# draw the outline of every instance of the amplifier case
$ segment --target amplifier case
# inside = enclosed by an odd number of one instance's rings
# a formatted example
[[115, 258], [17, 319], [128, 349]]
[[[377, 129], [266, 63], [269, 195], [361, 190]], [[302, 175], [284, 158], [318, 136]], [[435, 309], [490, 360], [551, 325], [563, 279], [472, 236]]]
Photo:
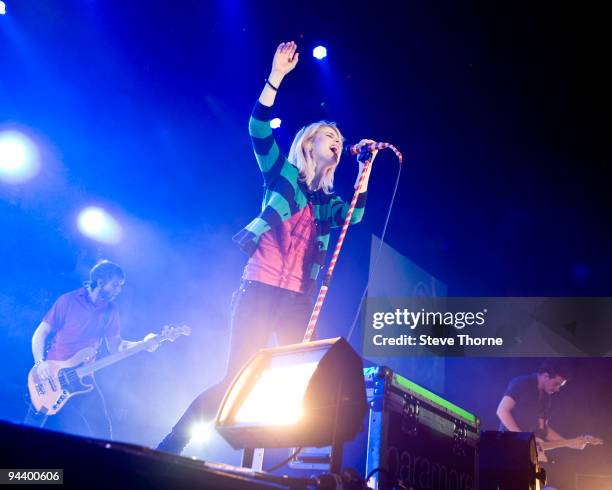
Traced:
[[377, 366], [364, 370], [368, 399], [370, 403], [366, 471], [369, 487], [378, 490], [390, 490], [396, 488], [408, 488], [414, 490], [472, 490], [478, 488], [478, 449], [480, 434], [480, 422], [478, 417], [440, 397], [383, 366]]

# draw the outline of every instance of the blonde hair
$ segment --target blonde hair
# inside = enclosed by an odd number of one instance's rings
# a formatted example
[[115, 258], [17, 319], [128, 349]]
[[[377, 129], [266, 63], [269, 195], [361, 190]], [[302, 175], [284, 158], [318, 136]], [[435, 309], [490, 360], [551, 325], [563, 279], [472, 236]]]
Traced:
[[[308, 147], [313, 141], [317, 133], [324, 128], [330, 128], [338, 134], [340, 141], [343, 141], [343, 137], [335, 123], [326, 121], [319, 121], [304, 127], [297, 132], [292, 143], [287, 160], [298, 168], [300, 179], [307, 184], [308, 188], [312, 191], [318, 190], [312, 186], [316, 176], [316, 163], [310, 154]], [[329, 194], [332, 192], [334, 177], [334, 173], [338, 163], [325, 169], [323, 174], [320, 178], [318, 184], [325, 194]]]

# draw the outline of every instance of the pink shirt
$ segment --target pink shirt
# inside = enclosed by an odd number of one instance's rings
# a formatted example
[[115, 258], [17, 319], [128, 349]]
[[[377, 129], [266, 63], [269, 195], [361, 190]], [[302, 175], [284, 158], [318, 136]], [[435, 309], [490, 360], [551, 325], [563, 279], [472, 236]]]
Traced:
[[97, 349], [101, 344], [103, 337], [109, 339], [120, 334], [120, 323], [117, 308], [113, 303], [102, 301], [94, 304], [90, 299], [86, 288], [81, 288], [60, 296], [42, 320], [51, 326], [51, 332], [54, 336], [49, 350], [46, 356], [47, 360], [65, 360], [71, 357], [83, 348], [91, 346]]
[[274, 229], [268, 231], [262, 235], [257, 248], [249, 260], [244, 270], [243, 279], [256, 281], [297, 292], [305, 292], [305, 288], [309, 278], [307, 275], [312, 264], [312, 257], [316, 250], [316, 228], [312, 203], [308, 203], [306, 207]]

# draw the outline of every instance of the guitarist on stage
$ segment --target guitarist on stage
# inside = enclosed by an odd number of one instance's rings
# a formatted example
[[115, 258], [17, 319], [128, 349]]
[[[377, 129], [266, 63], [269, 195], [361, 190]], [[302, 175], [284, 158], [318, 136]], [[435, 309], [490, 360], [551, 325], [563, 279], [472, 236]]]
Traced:
[[[110, 354], [135, 346], [154, 335], [149, 333], [141, 342], [134, 342], [123, 340], [120, 335], [120, 322], [117, 308], [113, 301], [120, 292], [125, 281], [125, 274], [117, 264], [103, 259], [89, 271], [89, 279], [82, 288], [66, 293], [58, 298], [35, 331], [32, 338], [32, 348], [34, 363], [40, 378], [49, 378], [49, 367], [47, 361], [65, 361], [84, 348], [91, 347], [94, 353], [89, 361], [93, 361], [103, 339]], [[31, 403], [24, 424], [40, 427], [46, 425], [50, 428], [80, 435], [111, 439], [112, 435], [111, 425], [103, 395], [94, 381], [94, 390], [68, 400], [65, 406], [55, 415], [48, 417], [43, 413], [36, 412]], [[153, 345], [150, 350], [155, 350], [158, 345]]]
[[547, 360], [540, 367], [537, 373], [517, 377], [511, 380], [497, 410], [497, 415], [500, 420], [500, 431], [526, 432], [533, 432], [535, 436], [544, 440], [552, 439], [557, 440], [564, 438], [548, 425], [548, 421], [551, 405], [551, 396], [558, 392], [567, 382], [569, 375], [565, 364], [559, 361]]
[[560, 391], [569, 378], [569, 371], [566, 364], [561, 360], [550, 359], [543, 362], [536, 373], [517, 377], [511, 380], [497, 410], [497, 415], [500, 420], [500, 431], [533, 432], [538, 441], [538, 460], [547, 462], [543, 449], [560, 447], [567, 447], [580, 450], [584, 449], [587, 444], [602, 444], [601, 440], [588, 435], [571, 439], [566, 439], [549, 425], [549, 419], [552, 395]]

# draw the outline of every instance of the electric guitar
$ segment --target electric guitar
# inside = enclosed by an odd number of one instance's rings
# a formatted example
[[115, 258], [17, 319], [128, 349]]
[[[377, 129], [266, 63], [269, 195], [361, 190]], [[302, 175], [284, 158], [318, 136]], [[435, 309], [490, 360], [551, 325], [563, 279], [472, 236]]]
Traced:
[[89, 362], [96, 356], [96, 349], [92, 347], [84, 348], [65, 361], [46, 360], [49, 374], [49, 378], [41, 378], [38, 373], [38, 366], [33, 366], [28, 375], [28, 388], [32, 405], [37, 411], [47, 415], [53, 415], [60, 411], [69, 399], [73, 396], [91, 391], [94, 387], [94, 383], [88, 383], [83, 379], [98, 370], [125, 359], [137, 353], [166, 341], [173, 341], [181, 335], [190, 336], [191, 330], [189, 326], [172, 327], [166, 326], [160, 333], [135, 346], [105, 357], [94, 362]]
[[584, 444], [599, 445], [603, 444], [603, 440], [599, 438], [589, 435], [585, 435], [574, 438], [555, 441], [556, 440], [546, 441], [536, 437], [536, 445], [538, 456], [538, 461], [544, 463], [549, 461], [545, 453], [546, 451], [563, 447], [571, 447], [571, 446]]

